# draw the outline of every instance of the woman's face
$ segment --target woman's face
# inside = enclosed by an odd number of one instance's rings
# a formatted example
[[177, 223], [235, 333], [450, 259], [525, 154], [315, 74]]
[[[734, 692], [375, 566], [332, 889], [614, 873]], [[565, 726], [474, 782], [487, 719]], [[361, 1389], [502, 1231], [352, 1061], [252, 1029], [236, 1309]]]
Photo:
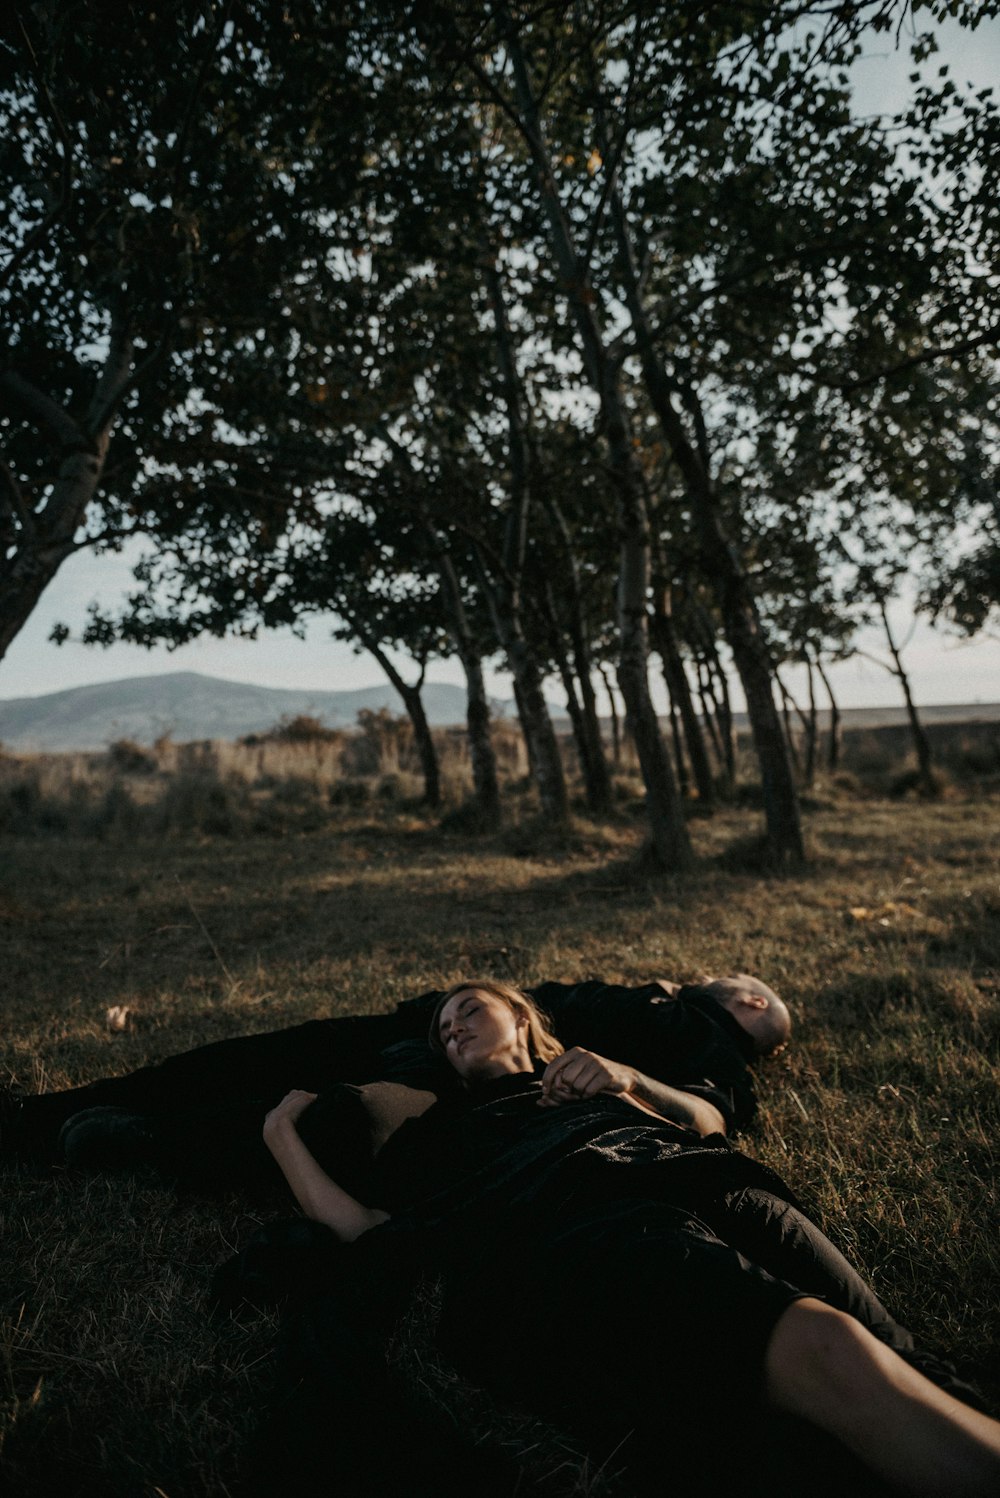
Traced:
[[471, 987], [453, 995], [439, 1015], [439, 1036], [448, 1061], [459, 1075], [465, 1079], [498, 1077], [506, 1074], [533, 1070], [533, 1064], [528, 1043], [527, 1016], [511, 1008], [502, 999]]

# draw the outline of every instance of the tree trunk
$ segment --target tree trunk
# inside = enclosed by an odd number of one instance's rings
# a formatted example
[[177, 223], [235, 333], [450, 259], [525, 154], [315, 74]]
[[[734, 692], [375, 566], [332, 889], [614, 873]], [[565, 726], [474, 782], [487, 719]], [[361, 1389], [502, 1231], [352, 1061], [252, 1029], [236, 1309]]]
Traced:
[[510, 500], [498, 576], [491, 579], [477, 550], [477, 560], [494, 624], [516, 683], [519, 711], [544, 817], [560, 825], [568, 820], [568, 798], [559, 746], [544, 697], [542, 674], [527, 639], [521, 618], [520, 593], [526, 544], [531, 450], [527, 438], [521, 391], [499, 269], [489, 246], [481, 244], [488, 295], [493, 312], [496, 343], [508, 421], [510, 476]]
[[515, 694], [533, 776], [537, 786], [543, 814], [551, 823], [564, 824], [568, 818], [568, 800], [564, 772], [558, 742], [544, 696], [542, 675], [513, 608], [513, 601], [507, 589], [490, 578], [480, 562], [480, 575], [494, 624], [514, 680]]
[[[663, 868], [683, 870], [692, 863], [692, 852], [678, 791], [649, 691], [647, 631], [648, 627], [647, 596], [649, 588], [649, 543], [644, 514], [637, 503], [626, 512], [627, 528], [623, 537], [619, 592], [619, 611], [621, 638], [618, 677], [647, 795], [651, 840], [656, 859]], [[614, 430], [608, 432], [613, 454], [623, 445]], [[629, 449], [627, 461], [634, 461]]]
[[570, 719], [581, 772], [584, 782], [587, 808], [597, 814], [605, 814], [610, 808], [610, 783], [599, 734], [594, 735], [577, 691], [577, 681], [568, 656], [560, 627], [551, 587], [547, 582], [537, 593], [537, 601], [548, 625], [549, 647], [556, 663], [567, 699], [567, 709]]
[[525, 138], [532, 155], [535, 179], [548, 227], [549, 239], [581, 340], [584, 367], [599, 398], [617, 487], [622, 538], [619, 584], [620, 655], [618, 677], [646, 791], [652, 846], [657, 860], [664, 868], [683, 869], [690, 865], [692, 853], [677, 787], [649, 693], [647, 603], [650, 543], [645, 500], [620, 389], [620, 373], [607, 352], [596, 310], [596, 298], [577, 255], [571, 226], [555, 187], [548, 151], [517, 30], [508, 8], [502, 7], [505, 38]]
[[920, 720], [910, 687], [909, 678], [902, 661], [900, 648], [896, 644], [889, 622], [884, 600], [879, 598], [879, 608], [889, 648], [895, 666], [894, 673], [900, 683], [904, 696], [908, 719], [918, 763], [918, 786], [923, 796], [936, 797], [939, 793], [933, 770], [931, 746]]
[[801, 780], [802, 772], [802, 766], [799, 746], [796, 740], [791, 718], [791, 712], [795, 705], [789, 694], [779, 673], [775, 669], [775, 679], [778, 686], [782, 704], [781, 714], [785, 737], [789, 754], [796, 774]]
[[661, 658], [671, 703], [680, 714], [693, 775], [700, 803], [709, 810], [715, 804], [715, 788], [704, 737], [692, 697], [671, 614], [669, 594], [662, 587], [654, 593], [654, 608], [651, 626], [653, 640]]
[[64, 561], [76, 551], [75, 538], [95, 498], [103, 475], [115, 414], [131, 373], [132, 345], [126, 333], [114, 324], [107, 359], [96, 384], [84, 420], [78, 424], [51, 398], [13, 370], [0, 373], [0, 393], [9, 409], [22, 414], [49, 442], [58, 459], [52, 488], [40, 510], [34, 510], [25, 502], [14, 475], [5, 468], [0, 493], [0, 528], [7, 545], [0, 553], [0, 657], [1, 661]]
[[[29, 541], [21, 541], [16, 555], [8, 567], [0, 555], [0, 661], [31, 616], [42, 594], [62, 564], [76, 550], [71, 541], [56, 545], [49, 543], [37, 545]], [[86, 472], [87, 465], [73, 464], [85, 468], [84, 474], [67, 475], [68, 460], [62, 467], [56, 487], [62, 488], [67, 497], [72, 492], [81, 524], [97, 487], [97, 477]]]
[[481, 819], [487, 828], [497, 827], [501, 819], [501, 805], [496, 760], [490, 734], [490, 708], [483, 675], [481, 657], [470, 628], [457, 576], [451, 558], [437, 536], [432, 533], [432, 541], [437, 557], [442, 590], [452, 621], [452, 631], [467, 683], [467, 728], [475, 799]]
[[[564, 560], [564, 575], [561, 579], [564, 604], [569, 611], [570, 630], [576, 679], [579, 686], [581, 713], [581, 745], [585, 745], [587, 794], [588, 807], [598, 815], [608, 813], [612, 804], [612, 790], [591, 676], [592, 660], [585, 625], [577, 559], [567, 523], [560, 507], [551, 493], [546, 492], [544, 502], [560, 536]], [[552, 599], [551, 614], [558, 634], [558, 616]]]
[[617, 706], [615, 699], [613, 686], [607, 671], [603, 665], [599, 665], [598, 670], [608, 698], [612, 735], [613, 757], [613, 763], [616, 769], [621, 766], [621, 731]]
[[678, 784], [681, 795], [686, 798], [690, 793], [690, 782], [682, 739], [679, 710], [669, 690], [669, 682], [664, 671], [664, 677], [668, 693], [668, 705], [672, 744]]
[[438, 756], [422, 702], [420, 686], [406, 686], [400, 690], [413, 730], [424, 782], [423, 803], [434, 810], [440, 808], [442, 800]]
[[708, 696], [711, 706], [711, 717], [705, 707], [706, 721], [714, 724], [721, 747], [723, 770], [728, 795], [734, 791], [736, 779], [735, 733], [728, 680], [720, 658], [710, 617], [702, 605], [692, 599], [692, 623], [698, 635], [701, 646], [699, 669], [703, 663]]
[[537, 787], [538, 777], [536, 770], [534, 754], [534, 744], [528, 729], [522, 692], [515, 676], [512, 682], [512, 686], [519, 725], [521, 729], [528, 766], [528, 774]]
[[423, 803], [435, 810], [441, 806], [440, 770], [436, 750], [423, 706], [421, 694], [425, 667], [421, 666], [418, 682], [412, 685], [405, 681], [379, 642], [367, 632], [355, 617], [341, 610], [342, 616], [354, 631], [359, 642], [373, 655], [400, 696], [411, 724], [424, 782]]
[[721, 773], [726, 771], [725, 749], [718, 711], [719, 704], [714, 694], [708, 666], [702, 656], [697, 656], [696, 661], [696, 669], [699, 701], [701, 708], [702, 719], [705, 724], [707, 736], [710, 741]]
[[803, 862], [806, 853], [790, 757], [773, 696], [773, 669], [748, 578], [727, 535], [721, 509], [706, 467], [706, 454], [693, 447], [673, 401], [673, 388], [658, 356], [640, 290], [634, 252], [618, 187], [612, 186], [609, 199], [617, 246], [617, 258], [645, 388], [665, 439], [684, 480], [698, 530], [703, 560], [717, 594], [724, 632], [745, 692], [756, 752], [760, 764], [767, 835], [771, 856], [778, 862]]
[[816, 698], [815, 673], [812, 658], [806, 653], [806, 660], [808, 679], [808, 722], [806, 734], [805, 785], [811, 789], [815, 782], [818, 741], [818, 711]]
[[830, 774], [834, 774], [839, 767], [842, 749], [842, 721], [841, 712], [830, 683], [819, 659], [817, 657], [816, 668], [830, 701], [830, 727], [827, 751], [827, 769]]

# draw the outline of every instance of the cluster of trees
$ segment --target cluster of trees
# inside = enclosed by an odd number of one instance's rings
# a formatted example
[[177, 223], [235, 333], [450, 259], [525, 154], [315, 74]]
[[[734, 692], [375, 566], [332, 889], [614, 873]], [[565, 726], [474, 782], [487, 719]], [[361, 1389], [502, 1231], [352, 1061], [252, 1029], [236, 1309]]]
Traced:
[[[682, 803], [689, 787], [708, 804], [733, 775], [729, 665], [743, 685], [761, 775], [767, 840], [776, 861], [804, 855], [779, 667], [805, 660], [813, 683], [920, 561], [927, 604], [975, 630], [999, 600], [1000, 517], [995, 488], [999, 113], [990, 91], [963, 98], [943, 69], [916, 83], [903, 116], [860, 118], [851, 106], [849, 65], [875, 35], [888, 47], [913, 14], [976, 25], [997, 15], [997, 0], [733, 3], [548, 0], [349, 0], [343, 5], [180, 0], [173, 7], [115, 6], [117, 45], [109, 49], [93, 0], [24, 5], [5, 44], [6, 347], [0, 379], [7, 456], [0, 474], [0, 657], [64, 558], [81, 545], [115, 546], [138, 531], [153, 539], [126, 610], [92, 615], [88, 639], [181, 642], [202, 631], [252, 631], [335, 611], [342, 635], [376, 656], [401, 692], [423, 751], [428, 800], [439, 791], [419, 690], [431, 659], [457, 653], [466, 673], [476, 798], [486, 821], [500, 815], [482, 663], [500, 655], [509, 670], [545, 816], [566, 817], [565, 777], [542, 688], [554, 674], [564, 686], [589, 805], [607, 807], [611, 787], [594, 686], [615, 674], [646, 786], [651, 846], [664, 867], [682, 868], [691, 856]], [[653, 653], [668, 684], [673, 743], [665, 742], [649, 693]], [[934, 51], [931, 32], [912, 43], [918, 63]]]

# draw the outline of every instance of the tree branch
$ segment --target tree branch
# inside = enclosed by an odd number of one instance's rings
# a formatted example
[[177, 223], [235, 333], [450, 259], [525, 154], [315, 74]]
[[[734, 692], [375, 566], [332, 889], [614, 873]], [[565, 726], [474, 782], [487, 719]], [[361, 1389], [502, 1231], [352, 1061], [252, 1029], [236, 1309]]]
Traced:
[[819, 373], [814, 378], [828, 387], [846, 393], [861, 389], [925, 363], [940, 359], [956, 358], [981, 347], [990, 346], [1000, 346], [1000, 322], [980, 334], [955, 344], [929, 348], [874, 373], [846, 382], [823, 380]]
[[0, 494], [0, 504], [12, 515], [16, 517], [29, 540], [34, 540], [37, 533], [35, 517], [25, 500], [22, 489], [10, 467], [4, 460], [0, 459], [0, 477], [3, 481], [3, 487], [6, 492], [6, 501]]
[[8, 370], [0, 372], [0, 394], [5, 394], [37, 427], [46, 431], [58, 447], [63, 450], [87, 450], [92, 445], [84, 431], [56, 402], [15, 371]]

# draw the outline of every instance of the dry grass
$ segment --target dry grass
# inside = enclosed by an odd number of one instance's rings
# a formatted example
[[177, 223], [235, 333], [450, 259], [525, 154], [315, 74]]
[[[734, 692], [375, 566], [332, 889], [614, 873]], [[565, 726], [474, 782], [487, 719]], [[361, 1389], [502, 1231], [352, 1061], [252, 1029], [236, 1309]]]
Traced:
[[[198, 832], [213, 836], [275, 836], [336, 826], [342, 809], [379, 804], [394, 806], [419, 805], [423, 786], [409, 722], [384, 712], [362, 714], [360, 727], [350, 732], [328, 729], [308, 718], [294, 719], [269, 732], [236, 742], [210, 740], [179, 744], [165, 736], [149, 747], [127, 740], [115, 741], [106, 751], [28, 754], [0, 753], [0, 835], [56, 837], [79, 835], [115, 840], [136, 835], [183, 836]], [[453, 810], [471, 795], [472, 781], [466, 734], [459, 730], [439, 730], [435, 733], [446, 807]], [[527, 765], [520, 730], [510, 721], [493, 724], [493, 741], [500, 771], [509, 782], [525, 776]]]
[[[954, 798], [938, 806], [840, 800], [817, 796], [807, 819], [816, 862], [802, 875], [765, 881], [739, 868], [730, 851], [757, 831], [757, 813], [736, 808], [693, 825], [701, 866], [688, 880], [649, 880], [636, 861], [640, 822], [628, 815], [555, 838], [524, 820], [488, 840], [442, 832], [417, 811], [378, 800], [325, 815], [319, 830], [220, 838], [175, 823], [171, 837], [151, 836], [141, 818], [132, 836], [57, 833], [5, 838], [0, 910], [5, 1017], [0, 1072], [28, 1086], [58, 1087], [133, 1067], [207, 1040], [295, 1023], [319, 1013], [378, 1011], [411, 994], [476, 971], [523, 979], [600, 975], [627, 981], [748, 968], [775, 983], [795, 1007], [797, 1044], [762, 1073], [763, 1127], [751, 1147], [788, 1176], [902, 1319], [1000, 1399], [1000, 1289], [996, 1250], [1000, 968], [1000, 800]], [[210, 1269], [250, 1233], [257, 1219], [244, 1202], [179, 1201], [152, 1180], [31, 1179], [4, 1178], [0, 1429], [6, 1438], [6, 1493], [26, 1498], [58, 1492], [65, 1498], [225, 1498], [266, 1374], [275, 1327], [265, 1318], [218, 1332], [202, 1311]], [[111, 1004], [135, 1011], [135, 1029], [111, 1035], [104, 1018]], [[602, 1490], [571, 1470], [543, 1492]], [[446, 1377], [426, 1374], [433, 1397], [448, 1398]]]

